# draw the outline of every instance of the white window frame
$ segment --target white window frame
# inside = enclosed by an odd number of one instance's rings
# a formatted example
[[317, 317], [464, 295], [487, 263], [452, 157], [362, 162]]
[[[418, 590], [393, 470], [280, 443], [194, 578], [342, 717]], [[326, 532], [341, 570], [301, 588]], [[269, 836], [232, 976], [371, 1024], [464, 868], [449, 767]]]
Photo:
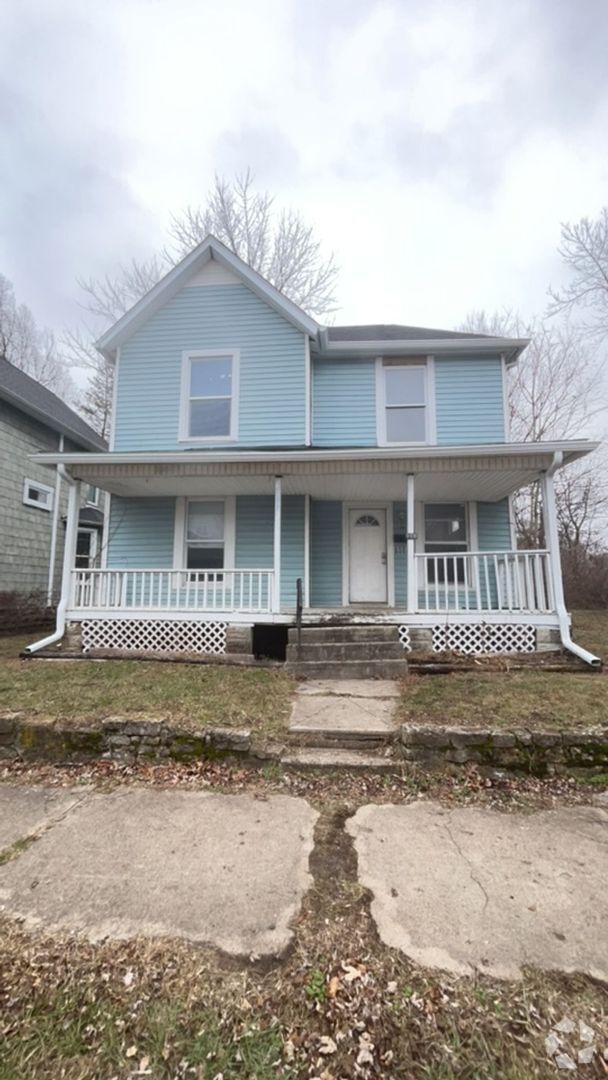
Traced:
[[[416, 514], [416, 532], [417, 536], [416, 551], [421, 554], [432, 554], [426, 551], [426, 518], [425, 509], [426, 505], [459, 505], [465, 507], [465, 520], [467, 535], [467, 548], [459, 554], [466, 555], [479, 551], [477, 512], [477, 502], [464, 499], [434, 499], [430, 498], [417, 503]], [[473, 587], [471, 579], [471, 562], [468, 558], [465, 562], [467, 580], [466, 585], [467, 589]], [[456, 551], [437, 552], [437, 554], [458, 555]], [[456, 589], [456, 583], [447, 583], [447, 589]], [[443, 591], [444, 586], [442, 582], [440, 587]], [[462, 583], [459, 587], [463, 587]]]
[[100, 491], [99, 487], [89, 483], [86, 488], [92, 488], [95, 492], [95, 499], [90, 499], [86, 496], [86, 505], [89, 506], [98, 507], [100, 500]]
[[[53, 508], [54, 495], [54, 491], [53, 487], [29, 478], [25, 478], [23, 489], [23, 504], [47, 512], [51, 512]], [[45, 503], [40, 502], [29, 498], [28, 493], [28, 488], [34, 488], [46, 495], [47, 498]]]
[[[178, 442], [201, 444], [235, 442], [238, 437], [239, 391], [240, 371], [240, 350], [219, 348], [213, 349], [184, 351], [182, 355], [179, 429]], [[230, 429], [228, 435], [214, 436], [191, 436], [190, 431], [190, 403], [192, 399], [190, 393], [192, 361], [229, 357], [232, 364], [230, 422]], [[203, 400], [212, 400], [211, 396]]]
[[235, 557], [236, 509], [236, 496], [207, 495], [203, 496], [192, 495], [187, 497], [179, 496], [176, 500], [174, 539], [173, 564], [174, 569], [185, 570], [187, 559], [187, 530], [188, 506], [190, 502], [221, 502], [224, 506], [224, 570], [234, 569]]
[[[96, 528], [85, 526], [79, 526], [77, 531], [78, 535], [82, 533], [88, 534], [90, 538], [89, 555], [89, 566], [86, 568], [81, 567], [76, 569], [95, 569], [99, 550], [99, 534]], [[77, 552], [75, 552], [75, 565], [77, 557]]]
[[[377, 441], [379, 446], [411, 446], [436, 444], [434, 359], [432, 355], [413, 362], [407, 362], [406, 358], [402, 359], [401, 363], [397, 362], [385, 365], [384, 361], [392, 359], [389, 357], [376, 357], [376, 411]], [[386, 400], [386, 390], [385, 371], [397, 367], [420, 368], [425, 370], [425, 438], [421, 441], [389, 441], [387, 437], [386, 412], [388, 406]]]

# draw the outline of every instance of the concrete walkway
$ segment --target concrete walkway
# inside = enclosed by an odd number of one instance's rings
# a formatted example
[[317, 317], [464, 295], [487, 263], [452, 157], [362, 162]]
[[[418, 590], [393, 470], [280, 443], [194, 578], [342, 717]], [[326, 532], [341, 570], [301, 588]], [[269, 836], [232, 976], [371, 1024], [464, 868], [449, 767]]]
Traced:
[[40, 838], [0, 868], [0, 911], [24, 917], [29, 924], [85, 933], [89, 939], [176, 936], [207, 943], [235, 955], [280, 954], [292, 939], [290, 924], [311, 881], [307, 868], [317, 814], [303, 799], [279, 795], [262, 800], [250, 795], [229, 795], [127, 788], [115, 793], [66, 796], [64, 817], [52, 817], [53, 805], [39, 810], [44, 791], [0, 785], [3, 801], [5, 833], [10, 837], [31, 832], [32, 823], [42, 830]]
[[525, 814], [507, 814], [480, 808], [446, 809], [434, 803], [420, 803], [398, 806], [365, 806], [346, 824], [356, 843], [360, 882], [373, 892], [372, 914], [384, 943], [400, 949], [418, 963], [467, 975], [476, 969], [499, 977], [516, 978], [524, 965], [567, 971], [582, 971], [608, 982], [608, 811], [599, 807], [575, 807]]
[[321, 735], [327, 737], [351, 736], [370, 739], [388, 737], [397, 729], [397, 722], [395, 717], [397, 700], [399, 696], [399, 684], [394, 680], [309, 680], [298, 685], [289, 725], [290, 732], [302, 735]]
[[[282, 795], [262, 797], [128, 787], [106, 794], [87, 789], [68, 791], [0, 784], [0, 846], [13, 857], [0, 866], [0, 912], [24, 918], [28, 925], [79, 932], [91, 939], [169, 936], [208, 944], [235, 955], [278, 955], [288, 946], [304, 894], [312, 882], [308, 866], [318, 814], [304, 799]], [[420, 801], [406, 805], [366, 805], [346, 822], [356, 846], [359, 880], [373, 894], [372, 913], [382, 940], [421, 964], [467, 974], [476, 969], [500, 977], [517, 977], [523, 965], [587, 973], [608, 982], [608, 806], [565, 807], [552, 811], [510, 814], [479, 807], [448, 809], [434, 803]]]

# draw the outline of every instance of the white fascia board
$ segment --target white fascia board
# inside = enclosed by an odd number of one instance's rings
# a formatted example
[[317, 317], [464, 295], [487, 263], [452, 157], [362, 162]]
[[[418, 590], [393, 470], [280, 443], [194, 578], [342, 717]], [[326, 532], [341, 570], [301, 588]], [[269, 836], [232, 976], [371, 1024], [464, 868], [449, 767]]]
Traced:
[[304, 333], [316, 338], [319, 328], [317, 322], [309, 316], [213, 236], [209, 236], [174, 267], [141, 299], [95, 342], [95, 346], [107, 359], [113, 359], [117, 347], [129, 338], [151, 315], [176, 294], [188, 278], [198, 271], [212, 258], [235, 273], [250, 287], [253, 292]]
[[68, 465], [189, 464], [214, 463], [299, 462], [398, 459], [403, 461], [423, 459], [541, 455], [549, 456], [561, 451], [564, 456], [564, 463], [593, 452], [601, 444], [587, 440], [570, 440], [557, 442], [481, 444], [461, 446], [414, 446], [410, 448], [394, 447], [296, 451], [287, 450], [263, 451], [201, 451], [102, 453], [41, 453], [30, 455], [32, 460], [49, 465], [61, 463]]
[[377, 356], [396, 356], [437, 354], [478, 353], [489, 353], [498, 352], [503, 353], [508, 364], [514, 363], [529, 343], [530, 339], [492, 338], [470, 338], [405, 340], [355, 341], [346, 341], [332, 342], [323, 337], [321, 347], [316, 354], [319, 359], [355, 354]]

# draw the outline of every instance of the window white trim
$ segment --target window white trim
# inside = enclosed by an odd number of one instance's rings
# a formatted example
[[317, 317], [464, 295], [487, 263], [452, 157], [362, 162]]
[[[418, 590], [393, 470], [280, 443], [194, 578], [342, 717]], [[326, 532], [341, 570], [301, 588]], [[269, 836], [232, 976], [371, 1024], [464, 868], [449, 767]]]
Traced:
[[404, 367], [425, 369], [425, 439], [421, 441], [396, 442], [388, 441], [386, 431], [386, 385], [384, 371], [401, 366], [396, 362], [384, 367], [384, 356], [376, 357], [376, 418], [377, 440], [378, 446], [420, 446], [433, 444], [436, 440], [435, 399], [434, 376], [434, 357], [428, 357], [418, 363], [403, 363]]
[[501, 357], [502, 378], [503, 411], [504, 433], [504, 441], [507, 442], [510, 440], [510, 431], [511, 423], [510, 418], [509, 395], [509, 380], [510, 376], [506, 359], [503, 353]]
[[[79, 526], [77, 534], [77, 542], [79, 534], [87, 534], [90, 539], [89, 544], [88, 567], [79, 569], [90, 569], [95, 568], [99, 550], [99, 534], [96, 528], [84, 526]], [[76, 560], [79, 554], [76, 552]]]
[[[416, 552], [422, 554], [432, 554], [426, 551], [426, 518], [425, 509], [427, 505], [453, 505], [464, 506], [465, 512], [466, 542], [466, 548], [461, 554], [479, 550], [478, 539], [477, 501], [457, 499], [428, 499], [417, 503], [417, 529]], [[446, 549], [445, 553], [437, 550], [437, 554], [459, 555], [458, 551]], [[468, 562], [464, 565], [467, 578], [471, 576], [471, 568]], [[448, 582], [447, 589], [454, 589], [457, 584]], [[472, 587], [472, 582], [467, 579], [466, 588]], [[459, 587], [464, 587], [462, 582]], [[443, 582], [440, 587], [444, 588]]]
[[228, 496], [224, 498], [213, 496], [201, 496], [194, 495], [186, 497], [179, 495], [176, 499], [173, 556], [173, 569], [185, 569], [187, 561], [186, 538], [186, 526], [188, 511], [188, 503], [193, 502], [222, 502], [224, 506], [224, 569], [233, 569], [235, 562], [236, 530], [236, 496]]
[[385, 511], [386, 517], [386, 548], [387, 600], [385, 604], [379, 603], [378, 607], [395, 607], [394, 541], [393, 501], [366, 501], [342, 502], [342, 605], [346, 607], [350, 606], [350, 510], [356, 510], [367, 511], [381, 509]]
[[[238, 437], [240, 365], [240, 349], [214, 349], [183, 351], [182, 356], [180, 397], [180, 407], [178, 441], [184, 443], [202, 444], [234, 442]], [[230, 422], [230, 430], [228, 435], [216, 436], [191, 436], [189, 427], [190, 417], [190, 402], [191, 364], [193, 360], [218, 358], [219, 357], [230, 357], [232, 364]]]
[[[52, 511], [54, 496], [54, 488], [50, 486], [29, 478], [25, 478], [23, 489], [23, 504], [29, 506], [48, 512]], [[33, 488], [45, 496], [45, 501], [40, 501], [29, 497], [29, 490]]]

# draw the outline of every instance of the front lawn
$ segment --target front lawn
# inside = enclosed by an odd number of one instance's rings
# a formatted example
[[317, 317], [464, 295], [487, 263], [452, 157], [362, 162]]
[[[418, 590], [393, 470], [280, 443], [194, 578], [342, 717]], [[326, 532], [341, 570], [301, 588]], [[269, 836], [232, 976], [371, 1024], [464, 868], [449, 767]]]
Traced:
[[32, 638], [0, 638], [0, 699], [2, 710], [21, 712], [29, 719], [50, 722], [59, 721], [81, 725], [112, 716], [168, 720], [179, 726], [199, 728], [213, 725], [247, 727], [269, 734], [282, 728], [289, 713], [294, 681], [280, 669], [259, 669], [199, 664], [177, 664], [149, 661], [75, 661], [19, 659], [19, 652]]
[[[587, 728], [598, 725], [608, 726], [608, 679], [605, 674], [586, 672], [551, 673], [540, 670], [492, 672], [481, 670], [444, 675], [409, 677], [404, 681], [401, 703], [401, 720], [408, 722], [491, 728], [527, 728], [537, 730]], [[575, 641], [601, 657], [608, 657], [608, 613], [601, 611], [574, 612], [572, 634]]]

